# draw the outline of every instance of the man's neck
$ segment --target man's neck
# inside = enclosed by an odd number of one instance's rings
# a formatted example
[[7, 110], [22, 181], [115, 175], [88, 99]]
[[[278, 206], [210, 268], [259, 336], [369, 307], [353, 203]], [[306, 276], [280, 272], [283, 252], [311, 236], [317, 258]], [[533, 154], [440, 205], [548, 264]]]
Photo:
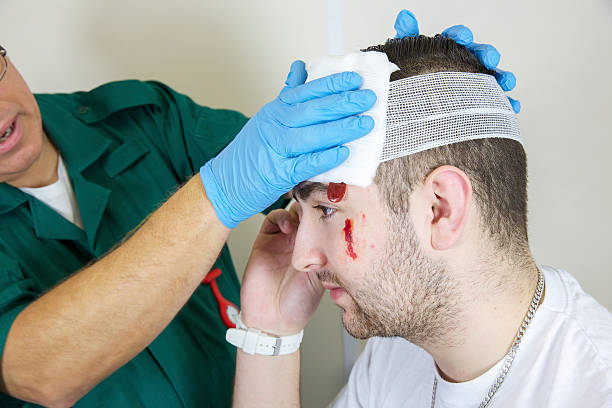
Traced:
[[52, 184], [58, 180], [58, 171], [57, 171], [59, 156], [58, 150], [52, 143], [45, 133], [43, 136], [43, 143], [39, 157], [34, 162], [23, 174], [16, 178], [6, 182], [15, 187], [23, 187], [34, 188], [43, 187]]
[[538, 282], [538, 270], [534, 262], [530, 259], [527, 266], [508, 274], [507, 270], [501, 274], [497, 274], [498, 271], [487, 271], [478, 276], [506, 276], [496, 281], [489, 281], [475, 294], [473, 280], [464, 288], [461, 310], [456, 331], [449, 333], [447, 341], [438, 343], [451, 345], [427, 345], [423, 346], [433, 357], [441, 373], [442, 377], [451, 382], [464, 382], [475, 378], [485, 373], [506, 355], [530, 306]]

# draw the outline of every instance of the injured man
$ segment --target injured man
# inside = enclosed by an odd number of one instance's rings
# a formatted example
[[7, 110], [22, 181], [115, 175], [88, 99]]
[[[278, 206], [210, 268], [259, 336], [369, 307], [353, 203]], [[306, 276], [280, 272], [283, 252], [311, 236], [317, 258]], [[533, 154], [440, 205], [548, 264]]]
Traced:
[[[612, 407], [612, 314], [582, 290], [578, 282], [566, 271], [536, 264], [530, 253], [527, 231], [527, 169], [522, 140], [512, 108], [491, 73], [466, 48], [445, 37], [422, 37], [389, 40], [386, 44], [367, 49], [385, 54], [399, 69], [391, 73], [386, 108], [386, 137], [380, 153], [371, 148], [376, 160], [373, 182], [365, 186], [342, 182], [343, 178], [316, 179], [299, 184], [293, 192], [297, 202], [293, 211], [276, 210], [267, 217], [255, 243], [241, 290], [242, 315], [237, 329], [229, 329], [227, 338], [238, 347], [234, 406], [299, 407], [299, 347], [302, 331], [313, 315], [326, 288], [342, 312], [344, 326], [353, 337], [370, 340], [333, 406], [345, 407]], [[354, 166], [348, 173], [361, 171]]]

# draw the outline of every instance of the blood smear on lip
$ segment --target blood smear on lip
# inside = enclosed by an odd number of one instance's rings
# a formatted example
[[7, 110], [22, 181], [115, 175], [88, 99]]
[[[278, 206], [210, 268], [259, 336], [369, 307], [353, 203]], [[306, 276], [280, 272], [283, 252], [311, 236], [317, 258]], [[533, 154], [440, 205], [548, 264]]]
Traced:
[[344, 183], [329, 183], [327, 191], [327, 197], [330, 202], [335, 203], [342, 201], [346, 193], [347, 189], [347, 185]]
[[352, 259], [356, 259], [358, 255], [354, 252], [353, 229], [353, 223], [352, 219], [346, 219], [345, 222], [345, 226], [343, 230], [347, 247], [347, 253]]

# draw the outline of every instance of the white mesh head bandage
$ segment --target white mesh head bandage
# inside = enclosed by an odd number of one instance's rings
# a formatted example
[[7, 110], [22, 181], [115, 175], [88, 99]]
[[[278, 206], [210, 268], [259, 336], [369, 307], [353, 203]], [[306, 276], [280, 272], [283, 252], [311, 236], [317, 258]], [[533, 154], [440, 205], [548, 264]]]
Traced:
[[486, 74], [458, 72], [440, 72], [416, 76], [390, 82], [387, 109], [386, 132], [383, 148], [379, 161], [383, 162], [440, 146], [468, 140], [486, 138], [509, 138], [522, 142], [520, 131], [514, 112], [507, 98], [494, 77]]
[[[384, 129], [375, 129], [367, 136], [347, 144], [351, 151], [349, 159], [337, 167], [310, 180], [320, 182], [341, 182], [361, 186], [372, 184], [378, 165], [382, 162], [405, 156], [436, 147], [468, 140], [487, 138], [508, 138], [522, 142], [520, 131], [515, 115], [507, 98], [494, 77], [486, 74], [458, 72], [439, 72], [415, 76], [390, 82], [384, 90], [375, 90], [379, 99], [386, 102], [386, 112]], [[372, 145], [383, 145], [381, 150], [372, 149]], [[388, 70], [379, 75], [388, 78]], [[359, 148], [361, 144], [367, 145], [367, 149]], [[318, 69], [320, 77], [324, 70]], [[374, 115], [375, 120], [380, 120]]]

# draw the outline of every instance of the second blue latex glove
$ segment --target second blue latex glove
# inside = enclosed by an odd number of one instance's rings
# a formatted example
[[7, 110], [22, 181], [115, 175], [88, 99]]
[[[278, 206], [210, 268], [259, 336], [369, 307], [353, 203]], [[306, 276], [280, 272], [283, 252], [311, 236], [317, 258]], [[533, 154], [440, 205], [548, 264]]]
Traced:
[[341, 146], [368, 133], [374, 128], [374, 120], [368, 116], [354, 116], [370, 109], [377, 99], [375, 93], [369, 90], [358, 90], [363, 80], [355, 72], [345, 72], [318, 79], [305, 84], [307, 75], [303, 61], [295, 61], [292, 66], [284, 88], [276, 99], [263, 107], [256, 115], [252, 117], [229, 145], [199, 170], [206, 193], [222, 223], [232, 229], [242, 221], [265, 209], [300, 182], [331, 169], [343, 162], [349, 156], [348, 148]]
[[[467, 47], [480, 61], [486, 68], [495, 71], [495, 76], [500, 87], [505, 91], [511, 91], [516, 86], [516, 76], [511, 72], [502, 70], [497, 68], [500, 58], [500, 54], [494, 46], [487, 44], [479, 44], [473, 42], [473, 34], [469, 28], [463, 25], [455, 25], [444, 30], [440, 35], [452, 39], [459, 44]], [[396, 31], [396, 38], [410, 37], [414, 37], [419, 35], [418, 23], [414, 14], [407, 10], [403, 10], [398, 13], [394, 27]], [[520, 102], [508, 97], [515, 113], [519, 113], [521, 108]]]

